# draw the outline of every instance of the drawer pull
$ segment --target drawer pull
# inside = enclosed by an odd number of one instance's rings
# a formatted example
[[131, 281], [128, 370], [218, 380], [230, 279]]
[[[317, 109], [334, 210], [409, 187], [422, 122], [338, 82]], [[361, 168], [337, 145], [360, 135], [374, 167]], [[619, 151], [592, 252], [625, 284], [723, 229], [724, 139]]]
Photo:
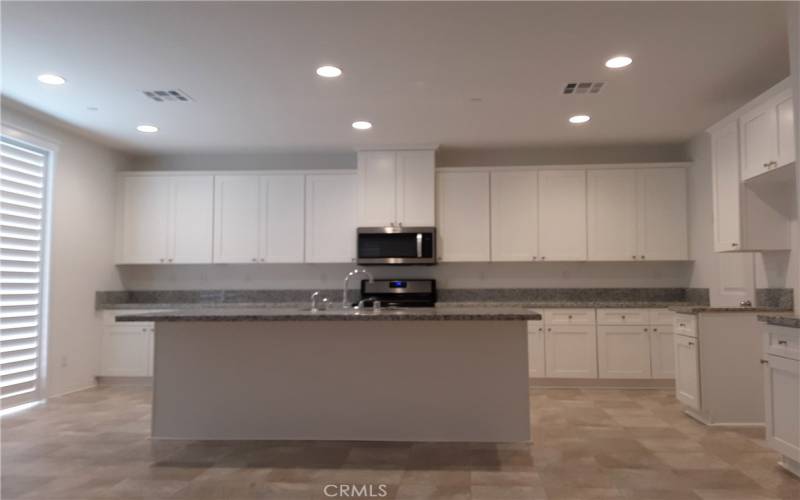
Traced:
[[760, 362], [763, 365], [769, 364], [769, 361], [764, 359], [761, 359]]
[[684, 323], [680, 323], [679, 325], [680, 327], [685, 328], [686, 326], [686, 324]]
[[648, 332], [650, 330], [648, 328], [644, 328], [644, 332]]
[[658, 328], [653, 328], [653, 332], [658, 332]]
[[693, 342], [688, 342], [689, 347], [690, 346], [694, 346], [696, 344]]
[[778, 344], [782, 346], [786, 346], [788, 345], [788, 341], [784, 340], [780, 340], [779, 339]]

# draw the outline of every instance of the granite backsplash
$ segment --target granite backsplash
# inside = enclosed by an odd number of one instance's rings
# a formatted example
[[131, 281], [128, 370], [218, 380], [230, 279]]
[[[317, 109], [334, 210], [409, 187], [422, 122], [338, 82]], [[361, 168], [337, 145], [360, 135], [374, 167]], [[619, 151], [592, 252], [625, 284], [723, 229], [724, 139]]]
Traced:
[[756, 305], [762, 307], [769, 307], [783, 309], [793, 309], [794, 305], [793, 289], [789, 288], [765, 288], [756, 290]]

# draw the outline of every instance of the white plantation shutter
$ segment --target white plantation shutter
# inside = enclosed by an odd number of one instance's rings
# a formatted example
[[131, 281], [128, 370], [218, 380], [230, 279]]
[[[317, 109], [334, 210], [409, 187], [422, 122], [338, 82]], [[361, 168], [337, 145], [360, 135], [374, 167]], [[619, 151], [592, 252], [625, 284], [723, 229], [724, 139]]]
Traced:
[[41, 374], [43, 309], [45, 224], [49, 153], [0, 135], [0, 408], [4, 409], [39, 400], [40, 372]]

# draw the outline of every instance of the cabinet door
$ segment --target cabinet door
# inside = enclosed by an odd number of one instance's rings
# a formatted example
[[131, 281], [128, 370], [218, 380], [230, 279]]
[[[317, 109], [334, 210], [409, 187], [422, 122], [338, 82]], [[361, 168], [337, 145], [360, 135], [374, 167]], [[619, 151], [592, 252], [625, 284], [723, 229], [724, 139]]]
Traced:
[[527, 261], [536, 260], [538, 253], [538, 175], [536, 171], [499, 171], [491, 173], [491, 253], [492, 261]]
[[121, 177], [120, 182], [121, 203], [119, 216], [118, 263], [161, 263], [166, 261], [168, 253], [169, 210], [170, 200], [170, 185], [168, 176], [143, 176], [134, 175]]
[[546, 370], [545, 369], [546, 364], [545, 359], [545, 340], [544, 325], [542, 321], [528, 321], [528, 352], [529, 378], [538, 378], [545, 377]]
[[422, 151], [397, 151], [396, 156], [396, 186], [397, 222], [405, 226], [415, 226], [430, 227], [435, 225], [435, 175], [434, 171], [435, 163], [435, 156], [434, 151], [426, 150]]
[[774, 102], [769, 102], [741, 116], [740, 120], [741, 134], [741, 146], [742, 156], [741, 175], [742, 179], [748, 179], [762, 173], [771, 167], [773, 162], [777, 162], [778, 145], [777, 112]]
[[152, 324], [141, 324], [133, 323], [122, 326], [117, 325], [106, 327], [103, 334], [100, 376], [148, 376], [150, 365], [149, 335]]
[[539, 255], [541, 260], [581, 261], [587, 258], [586, 192], [586, 172], [582, 170], [539, 171]]
[[688, 260], [688, 225], [687, 211], [688, 207], [686, 170], [682, 168], [658, 168], [637, 170], [638, 196], [638, 244], [640, 259], [655, 260]]
[[546, 369], [547, 377], [556, 378], [597, 378], [598, 373], [597, 366], [597, 343], [595, 325], [588, 326], [547, 326], [545, 338], [546, 362]]
[[671, 379], [675, 377], [675, 350], [672, 326], [668, 325], [657, 325], [652, 327], [650, 335], [650, 345], [651, 351], [650, 355], [652, 379]]
[[739, 145], [738, 122], [732, 121], [724, 127], [714, 132], [711, 137], [712, 155], [712, 184], [714, 235], [714, 247], [716, 252], [730, 251], [739, 249], [741, 240], [739, 153]]
[[778, 166], [786, 165], [795, 161], [795, 140], [793, 100], [790, 93], [788, 96], [781, 99], [777, 105], [778, 133]]
[[215, 183], [214, 263], [233, 263], [254, 262], [258, 261], [261, 224], [261, 190], [258, 176], [250, 175], [236, 175], [232, 176], [216, 176]]
[[364, 227], [393, 225], [397, 221], [396, 212], [396, 153], [391, 151], [371, 151], [358, 153], [358, 225]]
[[488, 172], [439, 172], [437, 176], [437, 225], [439, 240], [438, 250], [440, 261], [473, 261], [488, 262], [490, 258], [490, 189]]
[[598, 261], [636, 260], [640, 257], [637, 247], [637, 224], [636, 171], [630, 169], [588, 171], [587, 176], [588, 259]]
[[199, 176], [191, 175], [189, 176], [175, 176], [171, 178], [171, 227], [169, 233], [170, 239], [168, 261], [176, 263], [212, 263], [213, 233], [214, 203], [214, 176], [206, 175]]
[[598, 366], [600, 378], [631, 378], [642, 379], [651, 377], [650, 354], [650, 343], [649, 328], [641, 326], [597, 326], [598, 350]]
[[262, 209], [261, 219], [264, 223], [260, 232], [261, 238], [259, 259], [263, 262], [292, 263], [303, 262], [304, 258], [305, 220], [304, 216], [305, 208], [305, 175], [269, 175], [261, 177]]
[[771, 447], [780, 453], [796, 461], [800, 461], [800, 362], [776, 356], [768, 356], [768, 362], [765, 366], [765, 392], [767, 439]]
[[678, 400], [687, 406], [696, 410], [700, 410], [700, 396], [699, 361], [697, 343], [697, 339], [680, 335], [675, 335], [675, 362], [676, 396]]
[[306, 176], [306, 243], [305, 250], [306, 262], [317, 262], [336, 263], [353, 262], [355, 258], [355, 249], [357, 218], [357, 203], [356, 199], [357, 181], [355, 174], [321, 174]]

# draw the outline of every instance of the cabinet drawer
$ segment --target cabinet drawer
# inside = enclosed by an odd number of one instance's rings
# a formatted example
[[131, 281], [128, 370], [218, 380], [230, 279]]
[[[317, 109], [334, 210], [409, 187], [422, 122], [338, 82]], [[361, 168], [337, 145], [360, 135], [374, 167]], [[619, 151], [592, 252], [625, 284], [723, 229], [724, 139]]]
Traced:
[[602, 325], [648, 325], [650, 321], [649, 318], [649, 311], [646, 309], [597, 309], [597, 324]]
[[780, 327], [769, 325], [764, 338], [764, 352], [770, 355], [778, 356], [795, 360], [800, 360], [800, 330], [786, 327]]
[[595, 309], [552, 309], [545, 311], [545, 322], [548, 326], [553, 325], [587, 325], [595, 323]]
[[673, 321], [674, 329], [674, 333], [693, 337], [697, 337], [697, 321], [695, 315], [680, 314], [676, 314]]
[[672, 326], [675, 315], [676, 314], [667, 309], [651, 309], [649, 312], [649, 321], [651, 325], [668, 325]]

